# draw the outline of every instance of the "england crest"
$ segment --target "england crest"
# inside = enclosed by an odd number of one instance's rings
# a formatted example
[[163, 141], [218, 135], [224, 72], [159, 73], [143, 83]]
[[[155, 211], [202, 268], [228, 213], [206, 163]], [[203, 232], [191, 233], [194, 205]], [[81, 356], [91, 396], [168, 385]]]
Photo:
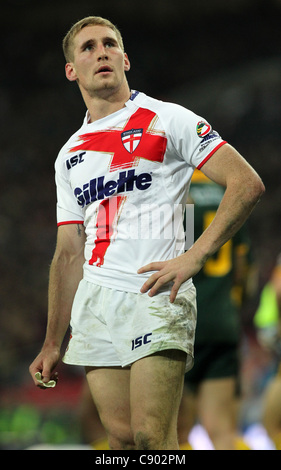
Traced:
[[130, 129], [132, 130], [125, 131], [121, 133], [121, 137], [123, 145], [127, 151], [131, 154], [135, 151], [139, 144], [141, 140], [143, 132], [143, 129]]

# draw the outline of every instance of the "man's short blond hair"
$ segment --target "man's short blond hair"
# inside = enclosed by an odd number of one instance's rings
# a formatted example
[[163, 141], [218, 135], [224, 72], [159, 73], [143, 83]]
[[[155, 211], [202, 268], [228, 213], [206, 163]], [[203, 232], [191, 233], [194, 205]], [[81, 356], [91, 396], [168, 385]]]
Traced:
[[79, 21], [73, 25], [66, 35], [63, 40], [63, 50], [65, 58], [67, 62], [72, 62], [74, 58], [73, 49], [73, 44], [75, 36], [84, 28], [87, 26], [105, 26], [111, 28], [115, 32], [119, 46], [124, 51], [124, 46], [122, 37], [120, 32], [118, 28], [110, 21], [104, 18], [96, 16], [89, 16]]

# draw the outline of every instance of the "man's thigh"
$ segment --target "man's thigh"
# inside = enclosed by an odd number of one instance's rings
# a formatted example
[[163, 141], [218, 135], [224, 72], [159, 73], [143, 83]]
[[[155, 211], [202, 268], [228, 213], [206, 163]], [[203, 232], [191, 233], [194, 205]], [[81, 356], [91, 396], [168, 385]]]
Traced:
[[165, 350], [137, 361], [131, 366], [131, 421], [134, 432], [138, 429], [160, 427], [166, 435], [171, 429], [176, 430], [178, 411], [182, 395], [186, 358], [186, 353], [179, 350]]
[[144, 435], [154, 435], [157, 442], [167, 441], [169, 445], [175, 446], [177, 442], [177, 421], [179, 405], [181, 400], [186, 362], [186, 353], [179, 350], [166, 350], [138, 360], [129, 368], [86, 368], [88, 383], [102, 422], [109, 436], [113, 446], [123, 445], [123, 449], [134, 445], [138, 431]]
[[130, 418], [130, 368], [125, 368], [113, 367], [97, 368], [85, 367], [87, 378], [93, 399], [98, 410], [101, 421], [106, 431], [111, 439], [121, 442], [127, 445], [133, 445], [133, 438], [131, 433]]

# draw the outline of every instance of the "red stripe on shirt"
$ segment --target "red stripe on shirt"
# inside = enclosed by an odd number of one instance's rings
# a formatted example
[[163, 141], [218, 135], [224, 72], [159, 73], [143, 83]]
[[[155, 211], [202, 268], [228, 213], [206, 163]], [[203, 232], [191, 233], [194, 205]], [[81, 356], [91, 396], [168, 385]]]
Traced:
[[207, 155], [203, 161], [197, 166], [197, 168], [199, 171], [202, 167], [216, 151], [222, 146], [228, 142], [224, 141], [222, 142], [214, 149], [213, 149], [211, 153]]
[[75, 220], [73, 221], [69, 221], [61, 222], [57, 223], [57, 226], [65, 225], [74, 224], [83, 224], [84, 222], [80, 220], [75, 221]]

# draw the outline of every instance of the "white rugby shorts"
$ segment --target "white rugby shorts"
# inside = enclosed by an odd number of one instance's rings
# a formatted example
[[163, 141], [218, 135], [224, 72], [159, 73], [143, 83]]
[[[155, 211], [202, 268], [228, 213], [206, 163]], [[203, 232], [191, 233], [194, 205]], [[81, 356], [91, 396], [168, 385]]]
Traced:
[[161, 295], [150, 297], [146, 294], [125, 292], [104, 287], [82, 280], [79, 285], [74, 301], [71, 316], [71, 336], [63, 360], [66, 364], [95, 367], [118, 366], [125, 367], [146, 356], [168, 349], [178, 349], [187, 353], [186, 371], [192, 368], [197, 311], [196, 306], [196, 289], [193, 285], [183, 292], [178, 294], [174, 304], [170, 303], [168, 295]]

